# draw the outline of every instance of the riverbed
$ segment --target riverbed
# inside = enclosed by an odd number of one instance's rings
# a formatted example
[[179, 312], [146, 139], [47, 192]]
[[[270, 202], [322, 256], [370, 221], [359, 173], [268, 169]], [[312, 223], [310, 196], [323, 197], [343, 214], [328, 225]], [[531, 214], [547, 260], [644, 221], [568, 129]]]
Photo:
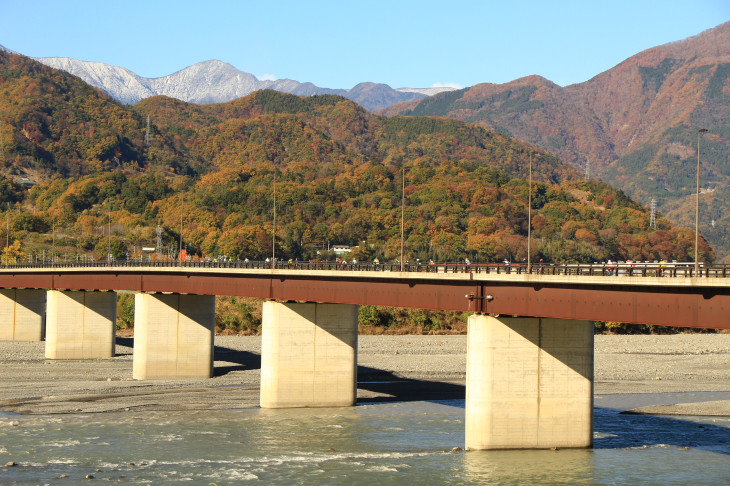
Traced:
[[358, 354], [358, 407], [327, 409], [265, 410], [258, 408], [260, 337], [216, 336], [215, 377], [209, 380], [132, 381], [132, 338], [118, 338], [116, 358], [90, 361], [53, 361], [44, 359], [43, 343], [0, 342], [0, 484], [75, 484], [87, 477], [128, 484], [238, 484], [249, 481], [270, 484], [395, 484], [427, 482], [434, 484], [722, 484], [730, 467], [730, 334], [687, 334], [666, 336], [596, 336], [594, 450], [464, 452], [453, 448], [463, 447], [466, 346], [465, 336], [360, 336]]

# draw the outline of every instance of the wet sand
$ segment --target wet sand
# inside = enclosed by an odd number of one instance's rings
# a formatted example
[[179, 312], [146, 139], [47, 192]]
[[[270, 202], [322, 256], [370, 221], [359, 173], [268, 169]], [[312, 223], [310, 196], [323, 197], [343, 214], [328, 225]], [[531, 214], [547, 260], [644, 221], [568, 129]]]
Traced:
[[[0, 410], [25, 414], [94, 413], [116, 411], [234, 409], [257, 407], [259, 403], [260, 337], [236, 336], [215, 336], [215, 377], [207, 380], [178, 380], [136, 381], [132, 379], [132, 338], [118, 337], [115, 358], [102, 360], [45, 360], [44, 343], [10, 342], [0, 341]], [[682, 334], [665, 336], [595, 336], [595, 391], [596, 395], [641, 393], [650, 394], [685, 392], [730, 392], [730, 334]], [[360, 336], [358, 354], [358, 402], [413, 400], [433, 400], [465, 397], [466, 336]], [[633, 411], [639, 413], [730, 416], [730, 400], [709, 400], [692, 403], [678, 403], [646, 407]]]

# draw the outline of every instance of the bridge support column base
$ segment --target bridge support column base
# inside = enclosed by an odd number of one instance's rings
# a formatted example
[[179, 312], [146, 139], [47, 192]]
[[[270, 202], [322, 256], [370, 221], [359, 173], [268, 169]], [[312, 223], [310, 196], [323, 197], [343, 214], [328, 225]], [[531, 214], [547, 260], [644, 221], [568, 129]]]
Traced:
[[468, 322], [466, 394], [466, 420], [465, 447], [472, 450], [511, 449], [583, 448], [592, 447], [593, 391], [593, 326], [591, 322], [541, 318], [512, 318], [471, 315]]
[[329, 407], [352, 406], [356, 403], [357, 331], [358, 306], [342, 304], [298, 303], [282, 303], [267, 301], [263, 305], [262, 351], [260, 399], [261, 408]]
[[135, 316], [133, 362], [133, 378], [138, 380], [157, 379], [208, 378], [213, 376], [213, 354], [215, 307], [215, 295], [152, 294], [138, 293], [135, 297]]
[[0, 340], [17, 341], [42, 341], [45, 333], [45, 321], [46, 291], [41, 289], [0, 289]]
[[45, 357], [49, 359], [84, 359], [109, 358], [114, 356], [116, 317], [116, 293], [111, 292], [47, 290], [46, 338]]

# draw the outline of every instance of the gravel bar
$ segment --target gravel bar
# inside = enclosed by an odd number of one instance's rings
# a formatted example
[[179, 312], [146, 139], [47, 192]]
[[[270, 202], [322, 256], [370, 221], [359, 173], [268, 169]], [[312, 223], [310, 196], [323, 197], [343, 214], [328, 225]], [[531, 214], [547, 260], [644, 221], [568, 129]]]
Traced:
[[[132, 379], [132, 338], [118, 337], [115, 358], [96, 360], [46, 360], [44, 355], [45, 342], [0, 342], [0, 410], [25, 414], [92, 413], [119, 411], [229, 409], [258, 407], [261, 338], [256, 336], [215, 336], [215, 376], [211, 379], [137, 381]], [[700, 392], [730, 392], [730, 334], [679, 334], [646, 336], [602, 335], [595, 337], [595, 394], [610, 394]], [[358, 403], [389, 401], [463, 398], [465, 393], [466, 335], [440, 335], [378, 336], [364, 335], [359, 337], [358, 360]], [[730, 415], [730, 400], [714, 400], [695, 404], [684, 403], [637, 411], [643, 413], [702, 415]]]

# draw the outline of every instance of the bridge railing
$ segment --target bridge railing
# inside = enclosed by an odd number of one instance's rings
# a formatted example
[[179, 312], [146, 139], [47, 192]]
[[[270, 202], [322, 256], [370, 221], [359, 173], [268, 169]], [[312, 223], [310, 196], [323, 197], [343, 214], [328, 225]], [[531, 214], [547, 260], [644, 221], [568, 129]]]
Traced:
[[[404, 263], [402, 267], [403, 272], [490, 274], [588, 276], [661, 277], [689, 277], [730, 278], [730, 265], [725, 264], [711, 265], [701, 264], [695, 274], [694, 263], [658, 263], [654, 262], [602, 263], [585, 264], [571, 263], [549, 264], [545, 263], [533, 264], [529, 268], [526, 264], [498, 263], [417, 263]], [[179, 262], [171, 260], [151, 261], [127, 260], [112, 260], [91, 262], [42, 262], [11, 264], [1, 265], [0, 269], [41, 269], [122, 267], [139, 268], [168, 268], [177, 267], [190, 268], [253, 269], [257, 270], [278, 269], [333, 271], [387, 272], [400, 272], [401, 263], [366, 263], [311, 261], [277, 261], [273, 264], [265, 261], [212, 261], [204, 260]]]

